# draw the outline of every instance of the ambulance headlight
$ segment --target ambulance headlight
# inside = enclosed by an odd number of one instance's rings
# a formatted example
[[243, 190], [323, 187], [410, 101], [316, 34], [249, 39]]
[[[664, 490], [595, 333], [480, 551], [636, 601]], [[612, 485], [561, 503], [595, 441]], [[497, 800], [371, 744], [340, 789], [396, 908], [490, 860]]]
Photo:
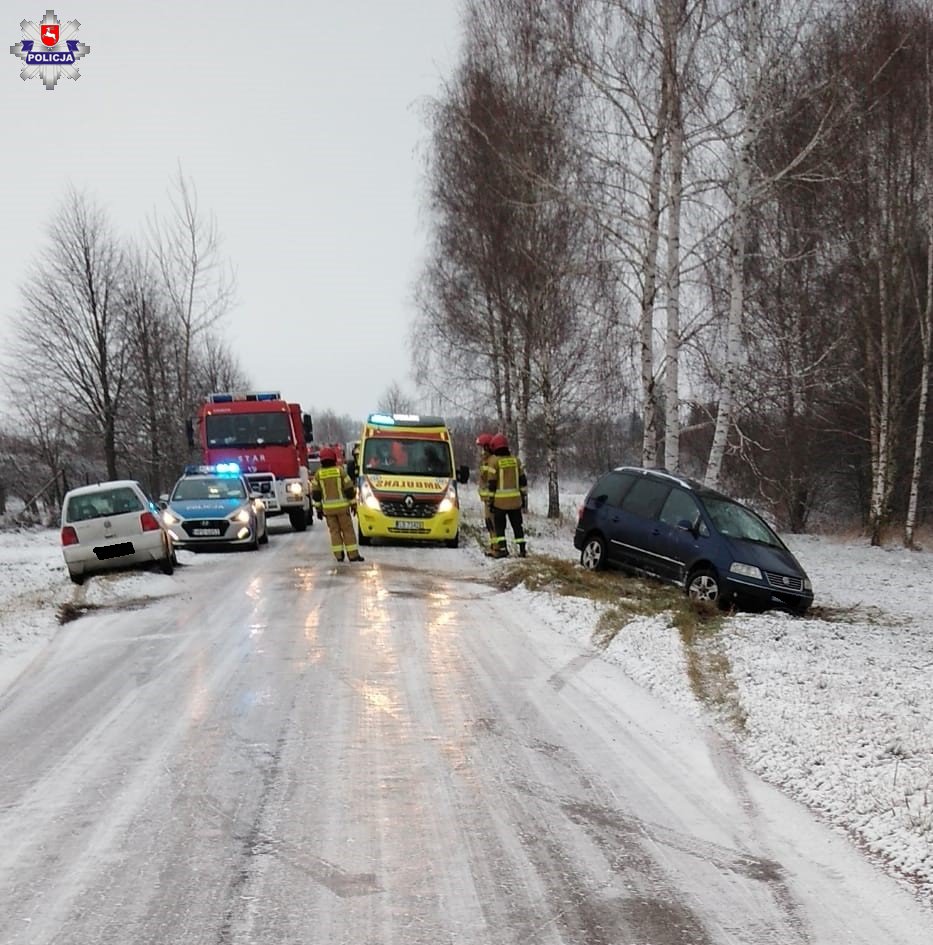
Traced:
[[287, 487], [287, 492], [292, 495], [301, 495], [303, 491], [303, 487], [301, 481], [293, 481], [288, 483]]
[[444, 497], [438, 505], [438, 512], [443, 513], [451, 511], [458, 507], [458, 496], [455, 484], [452, 482], [449, 484]]
[[380, 511], [381, 507], [379, 501], [375, 496], [369, 482], [364, 479], [360, 486], [359, 495], [360, 501], [368, 508], [374, 511]]

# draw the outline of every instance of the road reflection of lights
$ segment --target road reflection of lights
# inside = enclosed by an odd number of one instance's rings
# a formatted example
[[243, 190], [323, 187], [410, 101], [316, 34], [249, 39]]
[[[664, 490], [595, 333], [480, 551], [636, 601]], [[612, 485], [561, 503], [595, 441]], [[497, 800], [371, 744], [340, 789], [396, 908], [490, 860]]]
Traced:
[[365, 704], [367, 715], [386, 715], [398, 720], [402, 715], [397, 695], [390, 695], [385, 688], [366, 682], [359, 690]]
[[452, 597], [448, 589], [439, 589], [431, 592], [427, 595], [427, 606], [429, 618], [427, 628], [429, 634], [443, 629], [454, 623], [456, 619], [456, 614], [451, 605]]
[[261, 599], [263, 595], [262, 582], [261, 578], [257, 574], [251, 581], [247, 587], [246, 592], [247, 596], [256, 602]]

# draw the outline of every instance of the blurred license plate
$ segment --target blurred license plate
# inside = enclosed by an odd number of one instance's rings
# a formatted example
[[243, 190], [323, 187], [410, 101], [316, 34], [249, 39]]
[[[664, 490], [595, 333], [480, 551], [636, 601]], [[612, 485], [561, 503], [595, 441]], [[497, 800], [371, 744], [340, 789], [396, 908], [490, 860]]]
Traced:
[[193, 535], [197, 537], [218, 537], [221, 533], [219, 529], [213, 528], [195, 528], [193, 531]]
[[423, 530], [421, 522], [415, 521], [410, 521], [400, 520], [395, 522], [395, 528], [398, 530], [419, 531]]
[[104, 560], [134, 554], [134, 545], [130, 542], [125, 542], [112, 545], [95, 548], [94, 550], [99, 560]]

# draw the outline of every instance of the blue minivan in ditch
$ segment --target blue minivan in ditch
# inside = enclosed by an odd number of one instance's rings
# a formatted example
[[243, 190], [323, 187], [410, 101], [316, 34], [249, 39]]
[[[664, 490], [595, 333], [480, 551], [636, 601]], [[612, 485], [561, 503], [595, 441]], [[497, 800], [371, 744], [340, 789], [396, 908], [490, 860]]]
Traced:
[[657, 469], [623, 466], [601, 475], [580, 506], [574, 540], [583, 567], [594, 571], [612, 565], [634, 573], [648, 575], [683, 588], [693, 599], [714, 603], [723, 608], [769, 609], [777, 608], [803, 615], [814, 601], [811, 582], [803, 568], [771, 527], [752, 509], [697, 482]]

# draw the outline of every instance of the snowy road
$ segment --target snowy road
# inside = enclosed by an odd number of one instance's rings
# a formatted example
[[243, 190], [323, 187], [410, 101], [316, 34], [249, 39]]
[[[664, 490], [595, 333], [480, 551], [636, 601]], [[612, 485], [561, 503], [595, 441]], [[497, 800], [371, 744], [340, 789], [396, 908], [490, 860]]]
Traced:
[[225, 555], [176, 572], [185, 592], [141, 609], [97, 613], [67, 625], [0, 699], [0, 942], [4, 945], [206, 945], [559, 945], [879, 945], [929, 945], [929, 914], [799, 806], [741, 769], [712, 733], [655, 701], [612, 666], [502, 601], [465, 551], [369, 547], [363, 566], [333, 565], [323, 528], [279, 535], [260, 553]]

